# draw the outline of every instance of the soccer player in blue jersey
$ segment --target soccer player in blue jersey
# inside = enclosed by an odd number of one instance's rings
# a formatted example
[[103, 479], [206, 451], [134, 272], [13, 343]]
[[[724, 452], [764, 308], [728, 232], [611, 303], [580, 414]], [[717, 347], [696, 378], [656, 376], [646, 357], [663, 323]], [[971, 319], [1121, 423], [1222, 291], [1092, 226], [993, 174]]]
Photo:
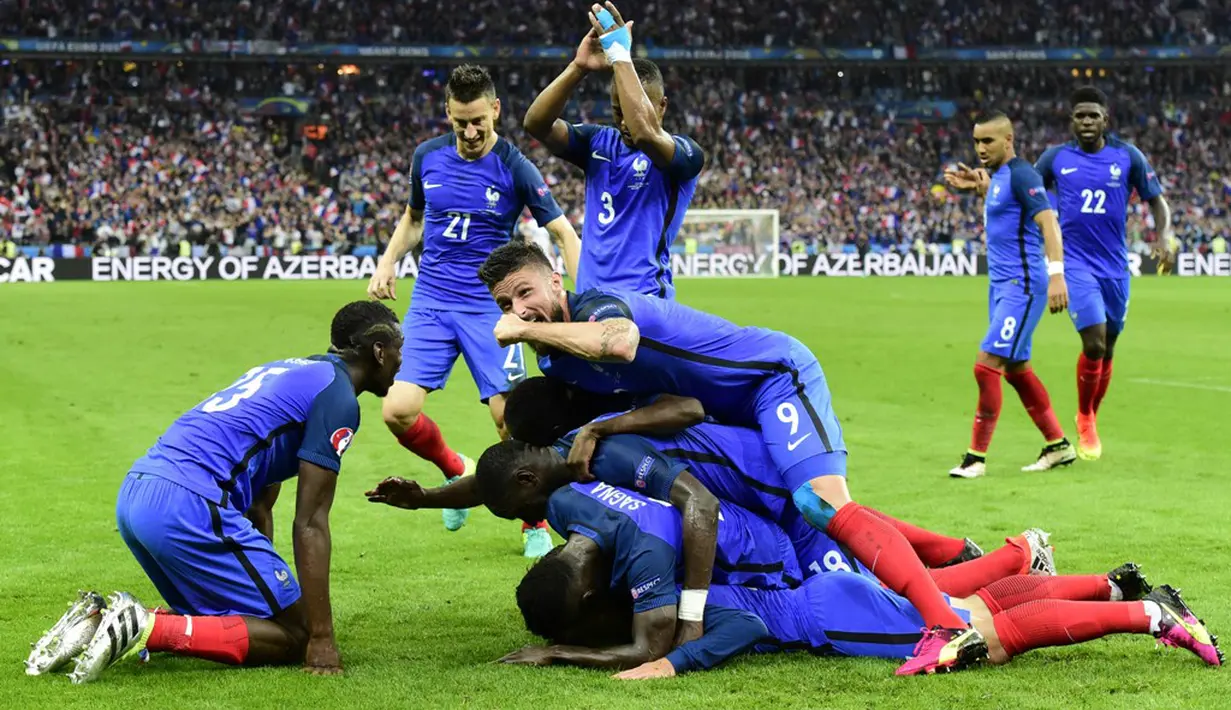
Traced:
[[[180, 417], [134, 465], [120, 488], [116, 513], [119, 533], [173, 613], [153, 613], [124, 591], [108, 598], [101, 621], [70, 676], [75, 683], [89, 682], [122, 657], [147, 651], [162, 651], [240, 665], [301, 664], [315, 674], [339, 674], [343, 668], [335, 640], [329, 582], [331, 544], [329, 518], [342, 457], [359, 428], [359, 393], [387, 394], [401, 365], [402, 338], [396, 315], [382, 304], [366, 301], [346, 305], [333, 317], [329, 355], [280, 360], [252, 368], [233, 384], [208, 397]], [[273, 547], [272, 509], [282, 480], [298, 476], [292, 536], [299, 582]], [[44, 673], [68, 662], [76, 649], [65, 647], [61, 633], [84, 615], [103, 610], [95, 593], [93, 610], [78, 604], [37, 644], [27, 667]]]
[[1002, 113], [994, 112], [981, 117], [974, 126], [975, 149], [986, 172], [972, 170], [962, 165], [945, 173], [946, 183], [957, 189], [977, 189], [984, 197], [984, 222], [989, 279], [989, 326], [974, 365], [974, 375], [980, 392], [972, 430], [971, 444], [960, 464], [949, 472], [952, 477], [973, 478], [986, 474], [986, 456], [1002, 406], [1001, 378], [1006, 379], [1017, 392], [1022, 403], [1046, 441], [1036, 462], [1024, 467], [1022, 471], [1043, 471], [1073, 463], [1077, 457], [1056, 417], [1046, 390], [1030, 365], [1033, 334], [1046, 309], [1057, 314], [1068, 305], [1061, 230], [1038, 172], [1015, 153], [1012, 121]]
[[[459, 353], [464, 359], [499, 432], [503, 438], [503, 395], [527, 375], [521, 345], [500, 346], [490, 332], [500, 315], [477, 278], [477, 270], [491, 251], [511, 239], [523, 210], [528, 207], [535, 220], [552, 234], [564, 253], [567, 271], [576, 274], [579, 247], [577, 235], [556, 203], [537, 168], [510, 143], [495, 133], [502, 107], [487, 69], [467, 64], [453, 70], [446, 87], [447, 112], [453, 131], [420, 144], [413, 155], [409, 203], [367, 288], [370, 298], [396, 299], [397, 264], [421, 239], [424, 247], [411, 304], [403, 324], [405, 339], [404, 366], [383, 404], [383, 420], [402, 446], [436, 465], [450, 481], [473, 470], [473, 462], [448, 448], [438, 426], [422, 412], [428, 392], [444, 388]], [[539, 557], [552, 547], [544, 524], [524, 526], [523, 543], [526, 556]], [[453, 532], [464, 525], [468, 510], [443, 510], [444, 526]]]
[[[604, 8], [594, 5], [590, 17], [593, 28], [582, 41], [572, 62], [532, 103], [524, 119], [524, 128], [557, 156], [580, 167], [585, 173], [585, 214], [580, 263], [575, 279], [579, 293], [595, 286], [669, 298], [675, 294], [669, 252], [697, 186], [697, 178], [705, 163], [705, 154], [691, 138], [666, 132], [662, 124], [668, 101], [661, 72], [651, 60], [631, 58], [631, 22], [625, 23], [611, 2]], [[612, 70], [611, 99], [614, 126], [571, 124], [560, 117], [575, 90], [590, 72]]]
[[1074, 141], [1047, 149], [1035, 164], [1047, 188], [1054, 192], [1065, 242], [1066, 276], [1069, 289], [1069, 312], [1083, 344], [1077, 367], [1078, 412], [1076, 418], [1078, 434], [1077, 455], [1084, 460], [1097, 460], [1103, 450], [1096, 426], [1097, 412], [1110, 383], [1115, 345], [1126, 321], [1129, 298], [1128, 246], [1126, 230], [1127, 214], [1132, 192], [1149, 205], [1158, 235], [1158, 256], [1164, 260], [1168, 253], [1165, 247], [1172, 235], [1171, 211], [1156, 173], [1140, 150], [1108, 133], [1107, 97], [1095, 87], [1082, 87], [1071, 95], [1071, 123]]
[[[512, 243], [494, 251], [479, 272], [504, 314], [493, 331], [501, 343], [528, 342], [538, 352], [541, 371], [596, 393], [669, 394], [697, 398], [708, 415], [724, 423], [758, 428], [794, 502], [809, 523], [848, 548], [884, 582], [913, 601], [930, 627], [922, 654], [931, 664], [945, 664], [961, 646], [980, 644], [977, 633], [949, 607], [906, 538], [890, 524], [851, 500], [846, 483], [846, 451], [824, 376], [816, 357], [799, 341], [781, 332], [741, 326], [674, 302], [632, 293], [614, 293], [593, 289], [578, 296], [564, 291], [562, 280], [539, 250]], [[694, 617], [699, 610], [687, 603], [681, 613]]]
[[[632, 669], [614, 676], [620, 679], [660, 678], [714, 667], [744, 652], [771, 653], [806, 649], [813, 654], [900, 659], [914, 653], [922, 619], [908, 601], [861, 575], [838, 571], [811, 577], [797, 590], [768, 590], [715, 584], [704, 612], [705, 635], [656, 659], [650, 655], [671, 632], [669, 610], [660, 614], [668, 623], [639, 642], [635, 635], [630, 644], [628, 597], [606, 584], [610, 565], [598, 549], [555, 549], [526, 573], [516, 595], [528, 630], [559, 645], [529, 646], [504, 657], [501, 662], [536, 666], [566, 664], [595, 668]], [[1106, 575], [1078, 575], [1059, 577], [1012, 577], [992, 582], [968, 597], [948, 600], [955, 612], [971, 621], [987, 641], [987, 660], [1000, 665], [1029, 650], [1080, 643], [1113, 634], [1151, 635], [1164, 645], [1185, 648], [1209, 665], [1220, 666], [1224, 659], [1215, 639], [1175, 590], [1166, 584], [1154, 589], [1131, 562]], [[966, 667], [984, 659], [967, 647], [953, 666], [937, 669], [943, 671]], [[677, 599], [665, 593], [656, 602], [670, 607]]]

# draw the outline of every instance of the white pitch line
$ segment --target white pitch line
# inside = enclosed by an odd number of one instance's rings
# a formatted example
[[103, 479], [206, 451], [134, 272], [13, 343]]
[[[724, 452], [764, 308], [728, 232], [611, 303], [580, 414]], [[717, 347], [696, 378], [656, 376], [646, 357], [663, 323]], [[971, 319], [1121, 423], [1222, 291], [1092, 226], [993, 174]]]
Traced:
[[1154, 385], [1193, 389], [1229, 393], [1231, 393], [1231, 387], [1226, 386], [1210, 385], [1203, 384], [1141, 378], [1132, 378], [1131, 382]]

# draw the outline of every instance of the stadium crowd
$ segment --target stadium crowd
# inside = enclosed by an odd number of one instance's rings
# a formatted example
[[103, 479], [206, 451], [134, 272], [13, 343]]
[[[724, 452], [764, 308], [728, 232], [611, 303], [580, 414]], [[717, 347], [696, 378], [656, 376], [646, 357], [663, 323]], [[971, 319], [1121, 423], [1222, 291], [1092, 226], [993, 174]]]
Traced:
[[[720, 47], [743, 46], [841, 47], [907, 45], [931, 48], [985, 45], [1078, 46], [1197, 45], [1227, 42], [1231, 22], [1231, 4], [1224, 0], [1113, 0], [1103, 3], [1030, 0], [1005, 4], [963, 0], [936, 2], [889, 0], [883, 2], [767, 0], [752, 5], [734, 0], [705, 0], [683, 6], [661, 1], [645, 2], [633, 12], [644, 42], [661, 46]], [[485, 44], [574, 44], [579, 32], [554, 18], [576, 12], [578, 5], [570, 0], [524, 0], [518, 3], [472, 0], [464, 12], [445, 0], [371, 0], [363, 2], [332, 0], [41, 0], [0, 0], [0, 32], [9, 36], [127, 40], [274, 40], [288, 45], [308, 42]]]
[[[40, 63], [13, 63], [0, 70], [5, 92], [5, 129], [0, 136], [0, 225], [20, 247], [64, 243], [172, 254], [185, 243], [241, 253], [330, 249], [339, 252], [381, 244], [393, 229], [407, 195], [407, 172], [415, 144], [445, 130], [442, 88], [447, 71], [419, 66], [365, 68], [357, 75], [339, 75], [335, 65]], [[968, 114], [991, 102], [1019, 119], [1018, 152], [1033, 160], [1049, 144], [1068, 140], [1067, 93], [1076, 84], [1096, 80], [1113, 98], [1113, 126], [1148, 155], [1170, 193], [1181, 249], [1223, 249], [1230, 236], [1231, 174], [1231, 72], [1222, 68], [1122, 69], [1100, 76], [1042, 67], [1009, 73], [992, 69], [884, 70], [831, 68], [794, 70], [668, 69], [669, 130], [690, 134], [710, 155], [692, 206], [696, 208], [779, 208], [785, 246], [812, 251], [863, 249], [979, 248], [981, 207], [969, 197], [946, 192], [940, 174], [952, 161], [973, 161]], [[532, 157], [576, 225], [584, 219], [581, 173], [535, 146], [518, 125], [530, 101], [556, 67], [497, 70], [504, 106], [501, 131]], [[246, 115], [238, 108], [237, 96], [306, 95], [316, 100], [306, 119], [329, 129], [325, 140], [306, 140], [294, 118]], [[606, 81], [591, 78], [569, 111], [575, 120], [607, 121]], [[900, 119], [900, 103], [936, 95], [954, 97], [958, 111], [950, 119]], [[1146, 252], [1153, 237], [1146, 208], [1138, 204], [1129, 223], [1134, 250]]]

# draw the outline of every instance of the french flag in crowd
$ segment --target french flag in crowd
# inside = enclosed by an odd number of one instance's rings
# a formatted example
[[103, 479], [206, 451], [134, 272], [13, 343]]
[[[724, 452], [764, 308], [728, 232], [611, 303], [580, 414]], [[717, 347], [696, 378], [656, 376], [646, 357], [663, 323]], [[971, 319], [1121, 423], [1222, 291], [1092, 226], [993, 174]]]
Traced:
[[178, 167], [184, 163], [186, 159], [186, 155], [178, 151], [172, 154], [171, 160], [174, 165]]
[[90, 199], [95, 199], [107, 195], [110, 191], [109, 184], [104, 181], [94, 181], [91, 185], [88, 195]]
[[244, 208], [250, 213], [253, 213], [257, 211], [261, 205], [261, 201], [254, 196], [250, 196], [244, 199], [243, 204]]

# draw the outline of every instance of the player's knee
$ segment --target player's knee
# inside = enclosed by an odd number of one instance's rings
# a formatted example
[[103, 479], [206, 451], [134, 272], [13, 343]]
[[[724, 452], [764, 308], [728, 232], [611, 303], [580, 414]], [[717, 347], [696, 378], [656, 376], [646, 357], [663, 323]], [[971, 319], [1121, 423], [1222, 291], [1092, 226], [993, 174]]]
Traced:
[[1102, 360], [1107, 356], [1108, 351], [1104, 337], [1092, 336], [1093, 337], [1083, 338], [1083, 352], [1086, 358], [1092, 360]]
[[416, 396], [414, 392], [395, 385], [382, 401], [382, 416], [386, 424], [396, 433], [400, 433], [414, 424], [421, 412], [424, 398]]
[[827, 528], [838, 510], [820, 497], [809, 482], [802, 485], [795, 490], [792, 497], [796, 506], [808, 523], [814, 527], [823, 531]]

